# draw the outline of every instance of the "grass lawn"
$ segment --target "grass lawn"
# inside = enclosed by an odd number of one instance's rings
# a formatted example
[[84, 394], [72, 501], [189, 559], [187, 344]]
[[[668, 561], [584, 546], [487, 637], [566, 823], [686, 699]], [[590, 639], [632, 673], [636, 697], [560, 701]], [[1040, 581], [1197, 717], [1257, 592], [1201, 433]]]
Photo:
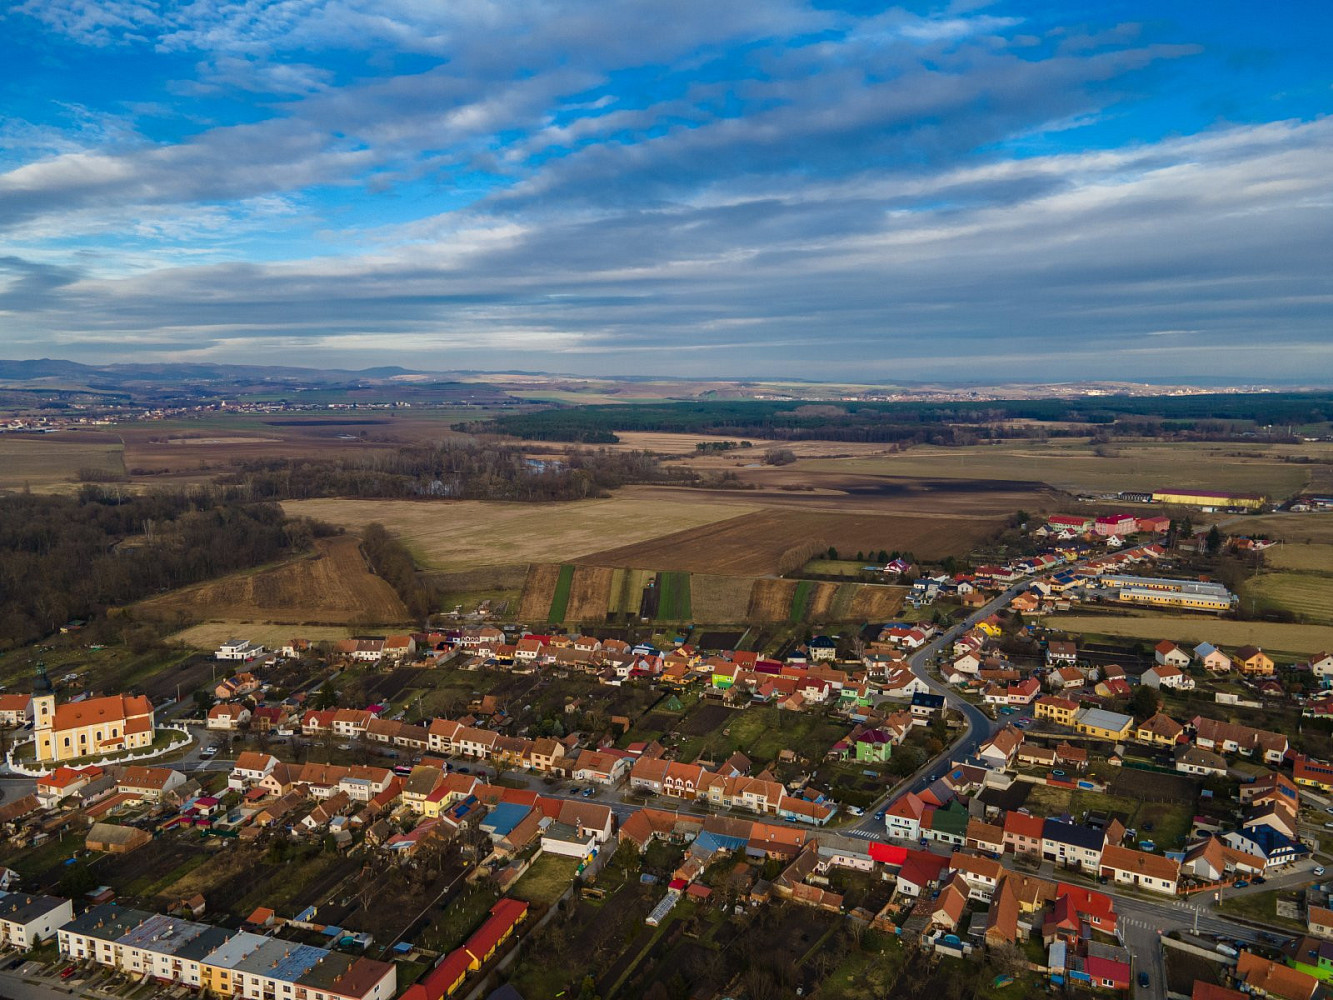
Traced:
[[774, 761], [782, 749], [791, 749], [799, 756], [815, 761], [822, 760], [829, 747], [845, 734], [846, 726], [814, 714], [783, 711], [774, 706], [764, 706], [749, 709], [732, 716], [727, 725], [728, 735], [719, 737], [726, 747], [723, 757], [739, 749], [757, 762]]
[[446, 953], [461, 945], [482, 922], [491, 906], [500, 898], [500, 894], [489, 884], [470, 885], [459, 894], [448, 900], [441, 913], [422, 934], [419, 943], [424, 947]]
[[1224, 913], [1229, 913], [1289, 929], [1302, 932], [1306, 931], [1305, 925], [1300, 922], [1278, 917], [1276, 913], [1276, 902], [1282, 890], [1273, 890], [1262, 892], [1245, 892], [1225, 894], [1217, 909]]
[[[1155, 842], [1159, 849], [1171, 848], [1183, 843], [1188, 835], [1193, 814], [1193, 803], [1185, 801], [1177, 802], [1149, 802], [1120, 796], [1081, 790], [1076, 791], [1037, 785], [1030, 790], [1028, 805], [1047, 815], [1057, 815], [1066, 811], [1077, 820], [1088, 810], [1127, 816], [1126, 826], [1138, 829], [1140, 836]], [[1152, 823], [1151, 832], [1143, 829], [1144, 823]]]
[[515, 884], [510, 894], [516, 898], [530, 902], [551, 905], [570, 887], [578, 866], [578, 860], [544, 853]]

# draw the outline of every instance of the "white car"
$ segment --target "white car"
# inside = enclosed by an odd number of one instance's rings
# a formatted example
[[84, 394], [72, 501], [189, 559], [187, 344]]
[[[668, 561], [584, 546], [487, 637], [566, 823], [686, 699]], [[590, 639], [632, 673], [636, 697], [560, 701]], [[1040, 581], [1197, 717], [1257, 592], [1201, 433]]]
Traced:
[[200, 755], [206, 757], [214, 756], [218, 751], [216, 746], [209, 746], [205, 747], [200, 751]]

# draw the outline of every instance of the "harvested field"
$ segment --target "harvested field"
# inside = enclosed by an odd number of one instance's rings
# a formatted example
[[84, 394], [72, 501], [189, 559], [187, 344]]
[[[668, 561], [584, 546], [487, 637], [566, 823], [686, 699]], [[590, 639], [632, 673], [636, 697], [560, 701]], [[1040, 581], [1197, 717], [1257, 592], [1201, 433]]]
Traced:
[[1253, 577], [1244, 584], [1241, 595], [1244, 600], [1253, 601], [1258, 608], [1281, 609], [1297, 615], [1301, 621], [1316, 624], [1333, 624], [1333, 574], [1302, 572], [1269, 572]]
[[1291, 543], [1276, 546], [1265, 553], [1265, 563], [1271, 567], [1298, 571], [1333, 572], [1333, 543]]
[[700, 621], [712, 623], [744, 622], [748, 611], [750, 594], [753, 583], [752, 578], [719, 576], [695, 573], [690, 575], [691, 601], [695, 613], [694, 617]]
[[111, 435], [73, 433], [66, 434], [0, 435], [0, 489], [22, 489], [26, 487], [36, 492], [67, 492], [79, 488], [79, 470], [93, 470], [110, 478], [124, 477], [123, 446]]
[[309, 516], [355, 529], [376, 521], [405, 542], [422, 568], [449, 571], [515, 563], [518, 559], [540, 562], [574, 561], [609, 566], [645, 565], [667, 569], [678, 568], [631, 560], [593, 560], [577, 558], [606, 547], [609, 539], [627, 546], [673, 532], [702, 526], [756, 508], [709, 502], [706, 498], [686, 504], [665, 499], [617, 498], [560, 503], [522, 503], [477, 501], [316, 499], [283, 503], [288, 514]]
[[[813, 544], [855, 549], [866, 546], [912, 552], [919, 560], [966, 554], [999, 526], [995, 519], [946, 516], [912, 516], [785, 509], [769, 509], [670, 534], [652, 540], [602, 551], [576, 559], [580, 563], [621, 566], [632, 565], [724, 575], [761, 576], [785, 571], [784, 558]], [[803, 565], [809, 553], [795, 564]]]
[[342, 536], [316, 540], [314, 552], [269, 569], [243, 572], [139, 602], [134, 611], [143, 617], [166, 622], [221, 618], [297, 624], [334, 624], [339, 623], [382, 624], [404, 623], [410, 616], [392, 586], [368, 570], [355, 536]]
[[966, 448], [914, 447], [900, 453], [878, 458], [815, 460], [796, 464], [811, 471], [833, 471], [894, 477], [951, 478], [1012, 481], [1030, 480], [1073, 491], [1151, 490], [1167, 487], [1261, 492], [1281, 499], [1305, 488], [1311, 467], [1285, 462], [1286, 455], [1302, 453], [1299, 446], [1245, 446], [1243, 452], [1231, 443], [1155, 442], [1117, 442], [1112, 457], [1098, 455], [1087, 439], [1057, 439], [1046, 442], [1024, 441]]
[[566, 619], [570, 593], [573, 580], [574, 569], [572, 565], [565, 564], [560, 566], [550, 602], [550, 609], [546, 620], [551, 623], [560, 623]]
[[571, 621], [605, 621], [610, 603], [613, 570], [604, 567], [580, 566], [573, 569], [565, 619]]
[[756, 579], [752, 588], [746, 618], [753, 621], [786, 621], [790, 616], [797, 589], [797, 581], [781, 579]]
[[1259, 516], [1248, 516], [1234, 522], [1227, 527], [1230, 532], [1251, 535], [1264, 535], [1288, 543], [1266, 552], [1266, 558], [1271, 559], [1280, 554], [1289, 544], [1333, 544], [1333, 515], [1313, 513], [1275, 513]]
[[526, 620], [546, 620], [552, 606], [552, 599], [561, 571], [561, 566], [557, 564], [542, 563], [530, 565], [519, 605], [518, 618]]
[[1154, 641], [1169, 637], [1176, 641], [1195, 643], [1207, 641], [1229, 647], [1250, 644], [1259, 646], [1269, 653], [1286, 653], [1295, 658], [1303, 658], [1319, 650], [1333, 648], [1333, 626], [1221, 620], [1207, 615], [1152, 615], [1146, 614], [1125, 616], [1051, 615], [1044, 623], [1048, 628], [1078, 633], [1125, 636]]
[[891, 619], [898, 614], [902, 607], [907, 588], [860, 584], [856, 586], [850, 602], [848, 618], [854, 621], [878, 621]]

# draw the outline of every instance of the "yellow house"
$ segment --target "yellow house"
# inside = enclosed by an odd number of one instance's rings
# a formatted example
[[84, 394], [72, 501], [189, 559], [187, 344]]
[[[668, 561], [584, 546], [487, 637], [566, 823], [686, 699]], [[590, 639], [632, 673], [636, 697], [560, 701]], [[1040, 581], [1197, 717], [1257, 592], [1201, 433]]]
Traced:
[[1078, 711], [1078, 705], [1074, 702], [1067, 699], [1055, 696], [1047, 696], [1037, 699], [1034, 705], [1034, 716], [1040, 719], [1047, 719], [1062, 726], [1073, 727]]
[[1159, 746], [1174, 746], [1183, 732], [1183, 727], [1173, 719], [1159, 712], [1138, 725], [1134, 735], [1138, 741]]
[[1097, 738], [1115, 741], [1124, 740], [1128, 736], [1133, 721], [1131, 716], [1096, 708], [1090, 708], [1082, 711], [1075, 720], [1075, 729], [1079, 733]]
[[1239, 648], [1236, 652], [1235, 660], [1239, 665], [1241, 672], [1247, 676], [1273, 676], [1275, 669], [1274, 662], [1257, 647], [1248, 645]]
[[63, 761], [93, 755], [117, 753], [151, 746], [154, 738], [154, 713], [151, 702], [146, 696], [107, 696], [56, 706], [54, 695], [40, 695], [33, 698], [35, 754], [38, 761]]
[[1002, 632], [1000, 625], [989, 620], [978, 623], [976, 627], [991, 637], [998, 637]]

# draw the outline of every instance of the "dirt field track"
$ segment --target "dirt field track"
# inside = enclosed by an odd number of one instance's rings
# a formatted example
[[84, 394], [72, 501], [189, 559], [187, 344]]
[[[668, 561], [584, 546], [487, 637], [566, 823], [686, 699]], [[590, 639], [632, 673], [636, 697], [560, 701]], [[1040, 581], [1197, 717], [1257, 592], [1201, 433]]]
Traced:
[[813, 541], [850, 551], [874, 549], [909, 551], [922, 560], [964, 554], [999, 526], [995, 519], [825, 512], [769, 509], [678, 532], [655, 539], [596, 552], [578, 559], [580, 563], [619, 566], [650, 566], [660, 570], [681, 570], [722, 575], [759, 576], [780, 572], [783, 554]]
[[269, 569], [233, 575], [144, 601], [135, 607], [137, 614], [163, 621], [246, 620], [286, 623], [338, 624], [343, 623], [405, 623], [408, 619], [407, 611], [390, 585], [367, 569], [354, 536], [318, 540], [314, 553]]

